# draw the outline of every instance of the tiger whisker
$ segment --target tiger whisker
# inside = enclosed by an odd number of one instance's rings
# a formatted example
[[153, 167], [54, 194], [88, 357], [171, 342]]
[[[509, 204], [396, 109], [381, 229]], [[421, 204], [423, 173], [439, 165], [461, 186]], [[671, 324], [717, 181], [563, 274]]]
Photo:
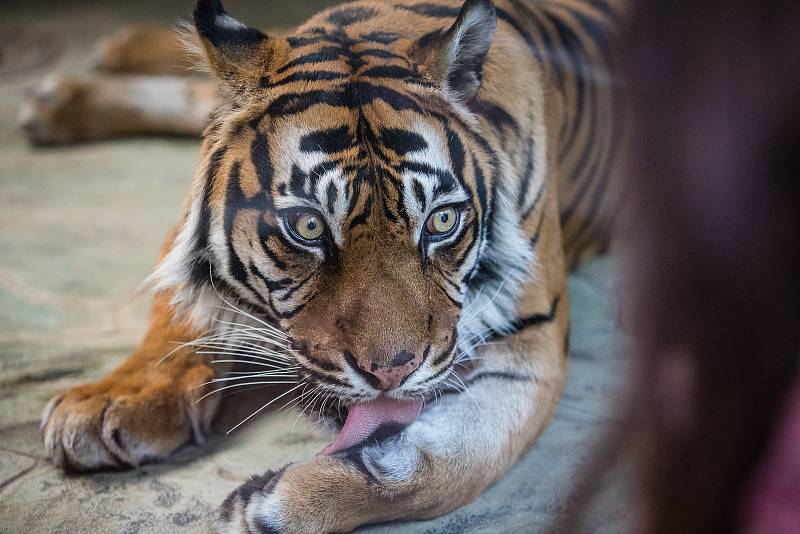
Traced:
[[309, 417], [314, 413], [315, 409], [317, 403], [325, 392], [320, 386], [318, 391], [311, 399], [308, 405], [309, 407]]
[[268, 329], [273, 329], [276, 328], [263, 320], [258, 318], [252, 314], [238, 308], [231, 303], [226, 299], [222, 295], [218, 290], [214, 282], [213, 274], [213, 270], [210, 264], [209, 267], [209, 280], [212, 288], [219, 298], [233, 310], [253, 320], [262, 325]]
[[[259, 327], [242, 323], [238, 323], [233, 321], [229, 321], [214, 317], [212, 321], [229, 326], [234, 326], [246, 329], [251, 329], [256, 330], [262, 334], [275, 336], [276, 339], [284, 341], [288, 341], [288, 335], [281, 331], [273, 327], [269, 328]], [[227, 309], [222, 307], [217, 306], [216, 309]]]
[[284, 410], [284, 409], [288, 409], [296, 405], [302, 399], [303, 393], [308, 385], [307, 382], [300, 395], [297, 396], [291, 399], [281, 406], [282, 407], [277, 408], [276, 412], [280, 412]]
[[214, 344], [201, 346], [196, 353], [200, 354], [229, 353], [263, 361], [269, 361], [277, 364], [286, 365], [295, 364], [294, 358], [285, 358], [278, 354], [274, 354], [268, 351], [255, 351], [247, 347], [240, 347], [233, 345]]
[[226, 434], [229, 434], [256, 415], [281, 398], [298, 389], [304, 385], [304, 383], [300, 383], [294, 387], [274, 398], [255, 411], [236, 425], [229, 430], [228, 430]]
[[250, 358], [256, 360], [268, 362], [275, 364], [279, 364], [280, 363], [285, 364], [290, 363], [282, 360], [278, 360], [270, 359], [265, 357], [237, 351], [220, 351], [208, 350], [206, 351], [197, 351], [197, 354], [206, 355], [231, 356]]
[[[308, 402], [303, 408], [300, 413], [295, 420], [289, 432], [292, 433], [297, 423], [302, 416], [305, 412], [312, 404]], [[316, 391], [316, 393], [312, 399], [312, 401], [316, 402], [316, 397], [320, 395], [322, 392], [318, 385], [309, 393], [312, 394]], [[302, 394], [301, 397], [302, 399]]]
[[233, 377], [221, 377], [212, 379], [196, 387], [223, 382], [229, 382], [238, 380], [242, 380], [254, 378], [264, 378], [268, 377], [273, 378], [293, 378], [297, 376], [295, 373], [264, 372], [266, 373], [260, 373], [244, 375]]
[[236, 359], [224, 359], [220, 360], [213, 360], [209, 363], [215, 364], [224, 363], [239, 363], [267, 367], [274, 369], [282, 369], [272, 364], [266, 364], [261, 362], [255, 361]]
[[268, 387], [264, 385], [257, 385], [242, 389], [238, 389], [226, 392], [221, 394], [221, 398], [226, 398], [230, 396], [242, 394], [247, 392]]
[[475, 404], [476, 409], [481, 410], [482, 406], [475, 396], [473, 394], [469, 388], [463, 381], [461, 377], [457, 373], [453, 373], [453, 377], [458, 381], [463, 388], [463, 392], [467, 393]]
[[235, 336], [213, 340], [201, 340], [191, 345], [198, 347], [233, 347], [241, 349], [247, 349], [253, 352], [282, 357], [288, 359], [287, 349], [275, 345], [270, 343], [260, 343], [250, 338]]
[[280, 354], [291, 353], [292, 349], [276, 343], [267, 339], [264, 339], [257, 335], [250, 332], [238, 330], [229, 330], [214, 336], [210, 336], [203, 338], [199, 338], [190, 342], [186, 343], [186, 345], [200, 346], [210, 344], [219, 344], [248, 346], [258, 350], [275, 352]]
[[500, 293], [506, 283], [515, 273], [513, 271], [504, 277], [494, 294], [486, 304], [477, 311], [472, 313], [466, 318], [461, 319], [459, 322], [468, 322], [472, 320], [483, 312], [487, 308], [494, 303], [499, 296]]
[[[224, 374], [229, 375], [243, 375], [252, 374], [254, 371], [228, 371]], [[289, 367], [291, 368], [281, 369], [280, 370], [276, 369], [276, 371], [288, 370], [292, 370], [294, 371], [299, 369], [299, 367]], [[267, 372], [273, 372], [271, 371], [264, 371]], [[257, 373], [260, 371], [255, 371]]]
[[241, 350], [234, 348], [221, 348], [211, 347], [197, 352], [197, 354], [206, 355], [221, 355], [242, 357], [246, 359], [250, 359], [265, 362], [269, 362], [279, 367], [284, 367], [296, 364], [296, 362], [275, 357], [271, 355], [263, 355], [255, 354], [247, 350]]
[[319, 421], [324, 420], [324, 415], [326, 403], [330, 400], [330, 397], [334, 394], [331, 392], [326, 395], [326, 396], [321, 405], [319, 412]]
[[[194, 401], [195, 404], [214, 394], [227, 389], [252, 385], [268, 385], [291, 384], [296, 384], [296, 380], [294, 381], [263, 381], [249, 382], [241, 384], [234, 384], [221, 387], [207, 393], [198, 399]], [[195, 386], [194, 390], [195, 389], [200, 386]]]
[[164, 361], [177, 352], [191, 345], [193, 341], [183, 342], [179, 342], [169, 342], [172, 343], [177, 343], [178, 345], [177, 347], [170, 351], [160, 359], [154, 364], [154, 368], [159, 366]]
[[318, 412], [317, 422], [321, 421], [322, 419], [322, 411], [324, 408], [326, 400], [327, 401], [331, 394], [330, 392], [326, 392], [322, 398]]
[[268, 347], [275, 347], [284, 352], [291, 352], [290, 348], [273, 342], [248, 332], [234, 331], [227, 331], [217, 336], [197, 339], [185, 345], [201, 345], [213, 343], [240, 344], [245, 344], [261, 350], [269, 350], [279, 352], [274, 349]]

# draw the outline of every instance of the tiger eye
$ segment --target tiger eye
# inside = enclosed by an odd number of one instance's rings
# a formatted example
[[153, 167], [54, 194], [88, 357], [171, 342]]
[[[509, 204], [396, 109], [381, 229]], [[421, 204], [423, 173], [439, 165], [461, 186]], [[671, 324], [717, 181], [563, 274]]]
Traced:
[[304, 213], [299, 215], [299, 216], [294, 223], [294, 230], [296, 234], [304, 240], [315, 241], [321, 237], [325, 229], [325, 225], [320, 216], [314, 213]]
[[443, 235], [451, 232], [457, 223], [458, 217], [458, 213], [454, 207], [447, 207], [433, 213], [429, 218], [427, 224], [427, 229], [431, 234], [438, 235]]

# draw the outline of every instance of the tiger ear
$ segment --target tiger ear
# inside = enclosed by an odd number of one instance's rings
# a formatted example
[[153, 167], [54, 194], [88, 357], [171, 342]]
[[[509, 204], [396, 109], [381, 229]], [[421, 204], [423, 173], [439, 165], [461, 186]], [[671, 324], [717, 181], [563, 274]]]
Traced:
[[464, 101], [475, 95], [480, 87], [482, 68], [496, 29], [496, 14], [493, 0], [466, 0], [454, 24], [447, 31], [428, 35], [417, 41], [415, 56], [421, 62], [428, 74], [448, 92], [458, 100]]
[[194, 24], [201, 41], [209, 67], [217, 77], [239, 89], [259, 80], [265, 75], [275, 51], [275, 40], [256, 29], [248, 26], [226, 13], [220, 0], [198, 0], [194, 13]]

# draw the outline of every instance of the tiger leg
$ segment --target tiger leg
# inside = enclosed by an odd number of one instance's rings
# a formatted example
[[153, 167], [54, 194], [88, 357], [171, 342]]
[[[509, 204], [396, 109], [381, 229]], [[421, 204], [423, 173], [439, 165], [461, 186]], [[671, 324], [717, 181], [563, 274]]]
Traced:
[[155, 298], [148, 332], [138, 349], [117, 369], [97, 382], [77, 387], [51, 399], [45, 407], [41, 424], [46, 451], [57, 466], [73, 470], [91, 470], [112, 467], [134, 466], [145, 462], [163, 459], [191, 439], [202, 444], [218, 405], [218, 397], [213, 395], [201, 400], [210, 386], [199, 387], [214, 378], [214, 371], [208, 359], [185, 349], [163, 358], [177, 347], [176, 343], [193, 339], [195, 332], [173, 321], [169, 295], [163, 294]]
[[54, 74], [45, 79], [22, 106], [19, 115], [19, 122], [31, 142], [38, 145], [63, 144], [127, 136], [158, 135], [200, 136], [216, 103], [217, 85], [214, 81], [199, 77], [177, 76], [117, 76], [95, 75], [83, 77], [70, 77]]
[[[121, 73], [142, 74], [197, 75], [201, 73], [196, 70], [192, 71], [198, 63], [198, 55], [193, 49], [197, 46], [193, 29], [184, 31], [170, 26], [146, 25], [131, 25], [122, 28], [112, 34], [102, 38], [96, 43], [91, 54], [94, 68], [100, 71]], [[268, 35], [281, 36], [286, 34], [288, 30], [281, 28], [272, 28], [267, 31]]]
[[[520, 336], [482, 351], [483, 364], [463, 377], [469, 392], [448, 394], [426, 407], [419, 419], [397, 436], [332, 456], [319, 455], [305, 462], [290, 464], [277, 472], [255, 477], [230, 495], [222, 506], [218, 526], [220, 532], [316, 533], [349, 531], [363, 524], [394, 520], [416, 520], [436, 517], [470, 502], [506, 472], [530, 446], [552, 416], [564, 384], [567, 365], [563, 348], [566, 320], [537, 325], [535, 336]], [[562, 317], [566, 315], [566, 303], [562, 302], [556, 310]]]
[[[170, 293], [164, 292], [156, 295], [151, 312], [149, 328], [139, 347], [122, 365], [99, 381], [74, 388], [51, 399], [45, 407], [41, 424], [47, 454], [58, 467], [74, 470], [91, 470], [112, 467], [122, 467], [164, 458], [189, 440], [203, 442], [219, 403], [219, 397], [215, 394], [202, 399], [210, 390], [210, 385], [203, 385], [216, 376], [209, 357], [193, 353], [190, 348], [181, 348], [180, 344], [197, 339], [200, 333], [174, 318]], [[172, 233], [161, 249], [162, 256], [166, 253], [174, 238]]]
[[195, 62], [195, 58], [182, 40], [183, 38], [180, 32], [169, 26], [141, 25], [131, 25], [123, 28], [97, 41], [91, 54], [95, 68], [101, 71], [140, 74], [153, 74], [188, 75]]

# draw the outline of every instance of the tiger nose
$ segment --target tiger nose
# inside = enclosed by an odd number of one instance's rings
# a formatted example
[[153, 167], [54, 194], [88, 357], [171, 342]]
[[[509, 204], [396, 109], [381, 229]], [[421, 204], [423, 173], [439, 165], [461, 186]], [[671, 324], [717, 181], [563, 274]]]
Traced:
[[386, 366], [382, 366], [373, 362], [367, 365], [358, 364], [360, 368], [373, 378], [370, 382], [377, 388], [383, 390], [388, 390], [393, 389], [401, 385], [410, 374], [419, 367], [422, 362], [422, 358], [408, 351], [399, 351]]

